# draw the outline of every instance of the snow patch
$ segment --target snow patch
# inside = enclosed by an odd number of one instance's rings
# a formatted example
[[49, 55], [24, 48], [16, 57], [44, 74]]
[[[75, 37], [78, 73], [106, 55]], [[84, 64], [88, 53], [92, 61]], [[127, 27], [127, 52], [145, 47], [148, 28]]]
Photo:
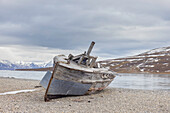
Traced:
[[164, 51], [162, 52], [166, 51], [170, 51], [170, 48], [165, 47], [161, 47], [163, 48], [154, 49], [147, 52], [145, 53], [149, 54], [158, 53]]
[[168, 71], [164, 71], [166, 72], [170, 72], [170, 70], [166, 70]]
[[141, 72], [145, 71], [143, 70], [145, 69], [140, 69]]
[[106, 65], [107, 63], [106, 62], [102, 62], [101, 64]]
[[27, 90], [23, 90], [13, 91], [8, 92], [0, 93], [0, 95], [5, 95], [14, 94], [21, 93], [32, 92], [37, 90], [39, 89], [31, 89]]
[[163, 65], [168, 66], [170, 64], [168, 63], [163, 63]]
[[110, 64], [110, 66], [115, 66], [115, 64]]
[[145, 65], [145, 67], [154, 67], [154, 65]]

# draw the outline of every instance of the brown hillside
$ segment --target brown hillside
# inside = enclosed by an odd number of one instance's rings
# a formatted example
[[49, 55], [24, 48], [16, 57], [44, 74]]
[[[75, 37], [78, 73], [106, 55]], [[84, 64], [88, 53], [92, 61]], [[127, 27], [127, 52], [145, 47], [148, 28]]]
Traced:
[[134, 56], [123, 58], [113, 59], [109, 60], [101, 61], [100, 62], [103, 67], [108, 67], [112, 70], [117, 71], [115, 72], [126, 73], [137, 73], [141, 72], [148, 73], [165, 73], [169, 74], [170, 72], [170, 47], [164, 47], [162, 48], [154, 49], [150, 51]]

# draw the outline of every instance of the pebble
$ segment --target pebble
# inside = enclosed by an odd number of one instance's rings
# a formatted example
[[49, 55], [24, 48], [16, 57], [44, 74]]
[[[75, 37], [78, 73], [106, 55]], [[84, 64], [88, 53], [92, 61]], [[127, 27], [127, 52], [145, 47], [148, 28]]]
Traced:
[[[111, 113], [115, 112], [122, 113], [139, 113], [137, 112], [144, 113], [151, 113], [149, 112], [158, 113], [169, 113], [170, 111], [170, 92], [168, 91], [160, 91], [138, 90], [123, 89], [115, 88], [107, 88], [99, 93], [90, 95], [82, 96], [67, 97], [63, 98], [53, 99], [48, 102], [44, 102], [44, 96], [45, 90], [41, 87], [39, 87], [40, 90], [33, 92], [22, 93], [11, 95], [6, 95], [0, 96], [0, 112], [4, 113], [11, 112], [30, 112], [43, 113], [41, 112], [52, 113], [63, 113], [61, 112], [68, 113], [72, 112], [81, 113], [106, 113], [104, 112]], [[39, 81], [23, 80], [7, 78], [0, 78], [0, 89], [0, 93], [4, 93], [3, 92], [16, 90], [27, 89], [33, 88], [39, 84]]]

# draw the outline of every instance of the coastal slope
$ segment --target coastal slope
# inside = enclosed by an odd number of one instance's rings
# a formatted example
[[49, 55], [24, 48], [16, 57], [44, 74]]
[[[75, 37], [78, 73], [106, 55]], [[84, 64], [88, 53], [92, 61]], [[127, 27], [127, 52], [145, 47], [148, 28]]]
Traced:
[[163, 48], [159, 48], [148, 51], [138, 55], [122, 58], [112, 59], [101, 61], [100, 60], [100, 64], [104, 67], [108, 67], [112, 70], [121, 73], [157, 73], [170, 74], [170, 47], [161, 47]]

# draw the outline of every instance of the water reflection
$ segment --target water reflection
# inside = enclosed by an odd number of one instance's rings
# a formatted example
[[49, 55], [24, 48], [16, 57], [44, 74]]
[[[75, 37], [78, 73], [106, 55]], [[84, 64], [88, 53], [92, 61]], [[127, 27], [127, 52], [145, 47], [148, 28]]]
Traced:
[[115, 80], [108, 86], [112, 87], [121, 88], [138, 89], [155, 90], [169, 90], [170, 92], [170, 74], [119, 74], [119, 76], [116, 76]]

